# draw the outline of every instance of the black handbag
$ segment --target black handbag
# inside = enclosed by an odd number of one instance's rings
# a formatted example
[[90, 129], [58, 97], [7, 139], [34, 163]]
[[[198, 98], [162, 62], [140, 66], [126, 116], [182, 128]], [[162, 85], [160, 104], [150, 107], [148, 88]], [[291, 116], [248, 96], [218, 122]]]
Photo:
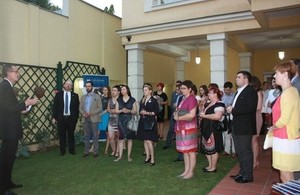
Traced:
[[152, 131], [155, 124], [155, 118], [151, 117], [147, 117], [143, 119], [143, 129], [146, 131]]
[[227, 118], [225, 115], [224, 118], [222, 121], [217, 120], [219, 121], [214, 121], [212, 125], [212, 129], [216, 131], [226, 131], [228, 128], [228, 123]]

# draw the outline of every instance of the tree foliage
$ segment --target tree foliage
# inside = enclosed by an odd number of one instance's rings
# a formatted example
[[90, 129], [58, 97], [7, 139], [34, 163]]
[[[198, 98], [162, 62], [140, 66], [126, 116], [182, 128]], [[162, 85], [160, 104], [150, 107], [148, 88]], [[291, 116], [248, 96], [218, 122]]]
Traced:
[[108, 9], [107, 5], [104, 10], [104, 12], [112, 14], [116, 13], [115, 12], [113, 4], [112, 3]]
[[29, 3], [35, 4], [36, 5], [42, 8], [46, 9], [50, 11], [56, 11], [61, 9], [60, 7], [56, 6], [49, 2], [49, 0], [23, 0]]

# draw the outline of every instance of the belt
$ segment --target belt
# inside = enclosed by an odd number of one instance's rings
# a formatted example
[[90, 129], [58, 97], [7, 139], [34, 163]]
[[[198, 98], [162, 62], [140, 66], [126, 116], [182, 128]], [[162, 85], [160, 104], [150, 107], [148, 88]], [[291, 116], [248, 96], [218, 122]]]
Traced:
[[62, 117], [66, 118], [70, 118], [72, 116], [68, 115], [65, 115]]

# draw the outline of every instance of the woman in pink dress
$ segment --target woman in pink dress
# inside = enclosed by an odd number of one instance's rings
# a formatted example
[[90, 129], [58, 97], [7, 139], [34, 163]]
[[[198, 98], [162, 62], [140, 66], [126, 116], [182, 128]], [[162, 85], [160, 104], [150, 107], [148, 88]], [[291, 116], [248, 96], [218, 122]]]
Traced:
[[291, 84], [291, 80], [294, 76], [297, 70], [295, 64], [291, 61], [277, 64], [274, 69], [276, 72], [274, 76], [276, 83], [282, 87], [282, 94], [277, 98], [273, 107], [272, 106], [273, 120], [273, 126], [271, 126], [269, 130], [273, 133], [273, 168], [280, 170], [280, 178], [282, 182], [292, 181], [294, 178], [293, 172], [300, 171], [300, 127], [300, 103], [299, 94], [296, 88]]
[[183, 153], [184, 157], [184, 172], [177, 177], [184, 179], [189, 179], [193, 177], [193, 174], [196, 163], [196, 153], [198, 145], [197, 140], [198, 133], [197, 128], [196, 112], [197, 108], [197, 101], [194, 95], [191, 94], [193, 83], [189, 80], [185, 80], [182, 84], [180, 89], [183, 96], [183, 100], [180, 103], [177, 109], [174, 113], [174, 118], [176, 121], [175, 127], [176, 137], [176, 147], [178, 152]]

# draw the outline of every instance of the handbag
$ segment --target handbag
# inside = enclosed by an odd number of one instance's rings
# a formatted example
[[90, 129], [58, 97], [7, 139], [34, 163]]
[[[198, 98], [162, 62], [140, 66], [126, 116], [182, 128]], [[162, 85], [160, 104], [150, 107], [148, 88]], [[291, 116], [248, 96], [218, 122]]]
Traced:
[[265, 150], [269, 148], [272, 148], [273, 146], [273, 134], [271, 133], [267, 133], [265, 138], [263, 147]]
[[189, 111], [184, 109], [180, 110], [177, 111], [178, 116], [183, 116], [189, 113]]
[[146, 131], [152, 131], [154, 126], [155, 122], [153, 117], [147, 117], [143, 119], [143, 129]]
[[137, 131], [140, 117], [139, 115], [135, 114], [135, 116], [134, 114], [129, 122], [128, 121], [127, 128], [132, 131]]
[[212, 129], [218, 131], [226, 131], [228, 128], [228, 123], [227, 118], [225, 115], [222, 121], [214, 121], [212, 125]]

